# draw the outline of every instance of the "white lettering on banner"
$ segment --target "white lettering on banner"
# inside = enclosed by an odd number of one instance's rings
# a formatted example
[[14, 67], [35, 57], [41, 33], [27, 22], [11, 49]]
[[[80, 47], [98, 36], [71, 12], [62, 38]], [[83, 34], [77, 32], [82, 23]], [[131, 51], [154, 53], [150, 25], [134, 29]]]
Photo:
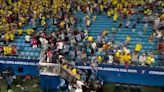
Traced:
[[39, 63], [31, 62], [18, 61], [8, 61], [0, 60], [0, 63], [5, 64], [11, 64], [24, 65], [32, 65], [36, 66], [40, 64]]
[[[126, 72], [133, 73], [137, 73], [137, 70], [133, 69], [128, 69], [118, 68], [104, 67], [94, 67], [98, 70], [106, 71], [117, 72]], [[77, 66], [77, 68], [82, 69], [92, 69], [92, 67], [88, 66]]]
[[0, 59], [0, 63], [5, 63], [5, 61], [1, 60]]
[[6, 61], [6, 64], [14, 64], [14, 61]]
[[160, 71], [149, 71], [149, 74], [154, 75], [164, 75], [164, 72]]
[[89, 66], [77, 66], [77, 68], [82, 69], [91, 69], [91, 67]]

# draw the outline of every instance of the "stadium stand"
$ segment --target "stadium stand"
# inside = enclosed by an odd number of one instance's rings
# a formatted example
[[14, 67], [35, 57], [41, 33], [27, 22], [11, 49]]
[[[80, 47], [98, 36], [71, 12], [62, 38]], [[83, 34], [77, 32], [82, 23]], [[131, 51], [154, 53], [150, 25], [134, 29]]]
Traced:
[[[138, 46], [140, 47], [138, 57], [144, 53], [148, 57], [153, 58], [151, 59], [155, 58], [156, 59], [149, 62], [150, 63], [155, 62], [154, 65], [158, 65], [161, 56], [157, 53], [157, 48], [158, 39], [154, 36], [156, 35], [155, 24], [147, 22], [146, 16], [150, 17], [151, 13], [153, 16], [152, 10], [147, 9], [146, 7], [144, 11], [137, 9], [141, 7], [131, 7], [129, 3], [128, 9], [129, 7], [129, 11], [124, 8], [123, 15], [119, 15], [120, 12], [115, 10], [117, 9], [122, 9], [115, 5], [116, 1], [112, 1], [111, 5], [113, 6], [112, 8], [106, 7], [108, 3], [104, 1], [105, 2], [99, 3], [100, 7], [96, 6], [92, 8], [91, 7], [91, 5], [88, 5], [87, 8], [91, 9], [95, 9], [94, 13], [93, 14], [91, 10], [85, 11], [84, 7], [86, 3], [85, 1], [83, 7], [83, 5], [75, 7], [82, 7], [75, 13], [76, 17], [73, 14], [70, 19], [73, 25], [77, 26], [78, 30], [82, 31], [82, 33], [86, 33], [88, 32], [88, 36], [90, 36], [94, 41], [101, 40], [106, 40], [102, 43], [105, 45], [114, 45], [118, 43], [123, 46], [119, 49], [119, 53], [123, 53], [122, 51], [124, 46], [126, 50], [127, 49], [130, 50], [130, 58], [134, 58], [132, 56]], [[46, 36], [46, 42], [50, 36], [46, 34], [49, 34], [56, 32], [53, 30], [57, 30], [60, 33], [59, 30], [65, 29], [65, 28], [69, 30], [72, 27], [64, 22], [70, 18], [67, 17], [71, 15], [63, 15], [65, 18], [65, 20], [60, 19], [60, 15], [59, 18], [55, 18], [56, 20], [54, 21], [51, 15], [51, 19], [49, 15], [44, 16], [44, 14], [40, 16], [40, 19], [33, 18], [31, 17], [35, 17], [35, 14], [30, 17], [27, 15], [25, 15], [29, 18], [27, 19], [20, 14], [18, 17], [18, 25], [19, 26], [15, 27], [16, 23], [13, 20], [16, 16], [14, 12], [15, 11], [17, 11], [16, 7], [15, 10], [11, 11], [8, 11], [8, 15], [5, 19], [4, 17], [2, 24], [5, 25], [8, 21], [8, 24], [12, 27], [8, 27], [9, 30], [5, 29], [5, 30], [10, 31], [10, 30], [15, 32], [11, 33], [3, 33], [5, 37], [9, 36], [9, 39], [11, 38], [12, 39], [11, 35], [15, 34], [14, 40], [7, 42], [7, 46], [16, 46], [17, 51], [16, 55], [7, 57], [14, 58], [39, 59], [41, 50], [40, 46], [36, 46], [39, 48], [32, 48], [34, 43], [35, 44], [39, 45], [40, 41], [38, 38], [39, 34], [42, 34], [41, 30], [42, 32], [43, 30], [43, 35], [42, 38], [44, 38], [43, 36]], [[25, 38], [26, 34], [31, 35], [32, 35], [31, 40], [31, 44], [26, 42]], [[103, 31], [105, 32], [106, 31], [107, 36], [102, 39], [96, 37], [102, 37]], [[2, 9], [1, 11], [3, 18], [5, 14], [3, 8], [7, 6], [3, 5], [2, 4]], [[4, 2], [2, 3], [9, 4], [15, 4], [17, 3], [13, 1], [13, 3], [11, 2]], [[161, 9], [157, 9], [159, 10], [154, 10], [153, 13], [157, 11], [161, 13]], [[67, 5], [68, 11], [70, 8], [70, 4], [67, 4]], [[58, 25], [54, 25], [54, 22], [61, 23]], [[89, 22], [87, 21], [91, 22], [85, 26], [85, 22]], [[158, 18], [154, 17], [156, 22], [157, 21], [158, 23]], [[124, 0], [120, 2], [122, 3], [126, 3]], [[25, 1], [21, 2], [19, 2], [21, 7], [21, 3], [24, 3]], [[146, 3], [142, 2], [136, 1], [142, 4]], [[34, 1], [34, 5], [35, 7], [35, 5], [37, 1]], [[57, 4], [59, 3], [54, 3], [54, 7]], [[49, 2], [45, 2], [45, 4], [49, 4]], [[44, 6], [40, 6], [41, 10]], [[79, 20], [75, 24], [76, 19]], [[2, 41], [0, 45], [4, 45]], [[23, 12], [27, 13], [27, 11], [20, 11]], [[58, 34], [62, 37], [63, 34]], [[96, 10], [96, 7], [97, 8], [101, 10]], [[40, 5], [43, 2], [39, 2]], [[144, 12], [144, 14], [142, 13], [138, 13], [140, 12]], [[17, 29], [17, 32], [13, 31]], [[5, 40], [8, 40], [8, 38], [5, 38]], [[111, 54], [114, 54], [118, 49], [113, 53]], [[105, 57], [103, 56], [99, 56], [103, 58]], [[149, 61], [147, 59], [145, 63]], [[96, 49], [100, 49], [101, 47], [100, 48], [96, 48]], [[122, 6], [120, 3], [120, 7]], [[28, 7], [24, 7], [22, 8], [26, 8]], [[19, 31], [18, 29], [14, 28], [19, 28]], [[57, 40], [61, 40], [63, 39], [59, 39]], [[146, 6], [149, 7], [149, 5]], [[40, 10], [37, 11], [40, 12]], [[96, 44], [98, 44], [97, 41]], [[89, 53], [86, 54], [89, 55]], [[98, 57], [98, 55], [95, 56]], [[79, 2], [74, 2], [77, 3]], [[126, 17], [128, 18], [123, 18]], [[152, 20], [147, 20], [150, 21]]]
[[125, 65], [127, 69], [129, 65], [136, 66], [141, 66], [158, 67], [163, 65], [164, 58], [163, 57], [163, 41], [164, 37], [163, 33], [164, 9], [163, 11], [164, 4], [163, 0], [107, 0], [40, 0], [1, 0], [0, 7], [0, 32], [1, 30], [0, 48], [1, 58], [13, 58], [35, 60], [39, 60], [43, 57], [46, 57], [46, 62], [51, 63], [56, 63], [59, 56], [61, 55], [70, 61], [70, 65], [74, 66], [78, 63], [82, 63], [85, 65], [88, 63], [121, 65]]

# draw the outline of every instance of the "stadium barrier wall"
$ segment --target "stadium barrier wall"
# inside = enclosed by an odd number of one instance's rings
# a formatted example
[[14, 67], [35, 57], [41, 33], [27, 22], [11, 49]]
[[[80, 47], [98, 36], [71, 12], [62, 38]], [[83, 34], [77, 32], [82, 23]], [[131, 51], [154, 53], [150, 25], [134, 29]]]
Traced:
[[[135, 84], [145, 85], [154, 86], [164, 86], [164, 69], [162, 68], [147, 67], [129, 66], [127, 69], [125, 66], [113, 65], [99, 64], [101, 65], [99, 65], [93, 68], [95, 69], [97, 70], [97, 76], [99, 76], [105, 80], [103, 81], [107, 83], [110, 82], [126, 83]], [[38, 76], [39, 74], [38, 63], [40, 62], [37, 60], [30, 60], [16, 59], [12, 59], [0, 58], [0, 65], [1, 69], [5, 69], [8, 67], [12, 67], [15, 74], [18, 75], [24, 75], [29, 74], [34, 76]], [[82, 64], [78, 64], [76, 67], [82, 70], [91, 69], [92, 69], [92, 67], [88, 64], [84, 66]], [[24, 68], [23, 69], [23, 72], [19, 72], [18, 69], [20, 67]], [[54, 80], [54, 82], [57, 81], [59, 80]], [[57, 77], [56, 79], [58, 79]]]

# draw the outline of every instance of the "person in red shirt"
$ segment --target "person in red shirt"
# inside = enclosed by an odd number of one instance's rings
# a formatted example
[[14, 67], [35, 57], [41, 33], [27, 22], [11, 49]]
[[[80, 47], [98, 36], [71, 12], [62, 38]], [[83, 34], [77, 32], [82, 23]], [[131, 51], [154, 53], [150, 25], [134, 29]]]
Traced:
[[16, 46], [12, 46], [12, 55], [16, 55], [17, 53], [17, 51]]
[[48, 50], [47, 53], [47, 62], [51, 62], [52, 60], [53, 54], [51, 50]]
[[5, 52], [3, 50], [3, 46], [0, 46], [0, 53], [1, 53]]
[[32, 39], [32, 46], [33, 48], [37, 48], [37, 45], [38, 43], [36, 39]]
[[41, 36], [42, 38], [46, 38], [46, 34], [43, 32], [42, 31]]

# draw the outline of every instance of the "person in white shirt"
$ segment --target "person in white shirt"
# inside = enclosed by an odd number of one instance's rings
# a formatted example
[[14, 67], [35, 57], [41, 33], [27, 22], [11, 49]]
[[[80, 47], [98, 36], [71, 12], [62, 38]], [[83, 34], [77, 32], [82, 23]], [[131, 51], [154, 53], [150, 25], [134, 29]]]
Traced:
[[97, 45], [95, 42], [92, 42], [91, 45], [94, 51], [95, 49], [96, 51]]
[[40, 43], [41, 41], [41, 45], [43, 49], [43, 50], [47, 50], [48, 48], [48, 41], [44, 38], [39, 38]]
[[77, 87], [74, 92], [83, 92], [82, 89], [82, 88]]
[[113, 63], [113, 55], [111, 54], [109, 54], [108, 57], [109, 58], [108, 63], [111, 64]]
[[64, 45], [62, 41], [58, 41], [60, 42], [57, 42], [57, 50], [62, 50]]
[[84, 36], [86, 40], [88, 37], [88, 30], [85, 29], [84, 32]]
[[147, 57], [146, 56], [144, 52], [142, 56], [141, 54], [139, 57], [139, 64], [142, 66], [144, 66], [146, 62]]
[[157, 38], [161, 38], [162, 36], [162, 32], [157, 30], [156, 34], [157, 33], [156, 39]]
[[143, 29], [144, 32], [146, 32], [148, 27], [148, 23], [145, 23]]
[[91, 22], [88, 18], [86, 21], [86, 26], [89, 27], [91, 23]]
[[87, 5], [86, 10], [87, 12], [90, 17], [91, 12], [90, 14], [90, 7], [88, 6]]
[[26, 35], [25, 37], [25, 41], [28, 43], [30, 43], [30, 37], [31, 39], [30, 35]]
[[74, 37], [77, 39], [75, 40], [79, 42], [80, 40], [81, 42], [82, 36], [81, 38], [81, 34], [78, 34]]
[[158, 29], [160, 22], [160, 18], [156, 18], [154, 22], [154, 24], [153, 29], [156, 30]]
[[154, 55], [151, 55], [151, 62], [154, 63], [155, 61]]
[[129, 28], [130, 24], [130, 20], [129, 22], [128, 20], [125, 26], [127, 28]]
[[83, 92], [82, 87], [84, 84], [81, 80], [78, 80], [76, 81], [77, 87], [75, 90], [75, 92]]

